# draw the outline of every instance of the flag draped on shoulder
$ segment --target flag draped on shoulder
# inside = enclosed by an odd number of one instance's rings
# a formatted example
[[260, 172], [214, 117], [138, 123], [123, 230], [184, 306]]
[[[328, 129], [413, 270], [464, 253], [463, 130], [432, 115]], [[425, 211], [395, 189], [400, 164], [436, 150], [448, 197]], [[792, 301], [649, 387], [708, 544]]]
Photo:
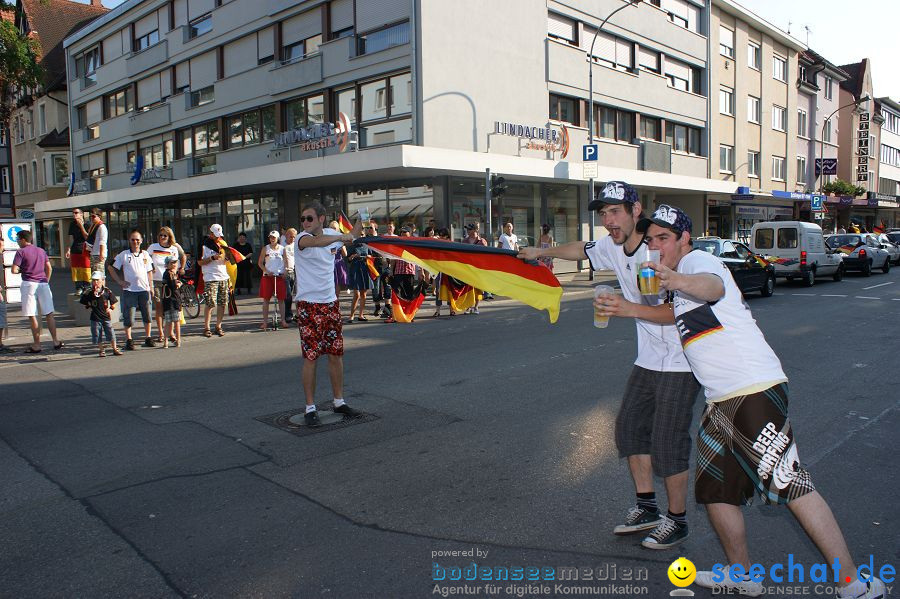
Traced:
[[537, 263], [528, 263], [518, 258], [515, 251], [425, 238], [395, 237], [361, 237], [357, 241], [386, 256], [411, 262], [434, 273], [440, 272], [475, 288], [515, 299], [539, 310], [548, 310], [551, 323], [557, 322], [563, 288], [551, 271]]

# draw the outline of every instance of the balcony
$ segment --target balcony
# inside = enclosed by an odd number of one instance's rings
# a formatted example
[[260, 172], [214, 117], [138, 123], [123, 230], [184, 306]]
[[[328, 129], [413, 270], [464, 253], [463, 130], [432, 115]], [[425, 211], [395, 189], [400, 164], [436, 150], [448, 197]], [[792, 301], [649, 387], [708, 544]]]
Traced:
[[323, 78], [322, 61], [322, 54], [318, 53], [308, 57], [285, 64], [278, 63], [269, 71], [268, 80], [268, 86], [269, 94], [274, 96], [290, 90], [298, 89], [322, 82]]
[[126, 60], [126, 72], [128, 77], [132, 78], [141, 73], [168, 60], [168, 45], [166, 39], [140, 52], [132, 53]]
[[129, 126], [131, 135], [135, 135], [155, 129], [167, 126], [171, 123], [171, 116], [169, 103], [167, 102], [155, 106], [145, 111], [136, 113], [129, 118]]

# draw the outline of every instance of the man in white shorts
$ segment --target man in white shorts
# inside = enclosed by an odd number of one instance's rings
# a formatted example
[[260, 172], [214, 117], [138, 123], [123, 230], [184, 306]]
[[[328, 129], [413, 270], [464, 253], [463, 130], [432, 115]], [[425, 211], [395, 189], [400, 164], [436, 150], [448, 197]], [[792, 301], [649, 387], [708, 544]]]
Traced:
[[13, 274], [22, 274], [22, 283], [20, 288], [22, 299], [22, 314], [29, 318], [34, 343], [26, 349], [26, 353], [41, 353], [40, 337], [39, 314], [44, 316], [53, 340], [55, 351], [60, 349], [65, 345], [58, 340], [54, 312], [53, 298], [49, 283], [52, 272], [52, 267], [45, 251], [41, 248], [32, 245], [32, 235], [30, 231], [22, 230], [17, 233], [17, 242], [20, 248], [16, 253], [12, 268]]

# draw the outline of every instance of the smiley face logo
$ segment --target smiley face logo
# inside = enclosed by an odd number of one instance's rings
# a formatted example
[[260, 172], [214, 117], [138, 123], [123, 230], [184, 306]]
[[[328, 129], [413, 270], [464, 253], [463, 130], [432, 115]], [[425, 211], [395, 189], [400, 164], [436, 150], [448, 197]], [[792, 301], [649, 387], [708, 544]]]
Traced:
[[696, 569], [693, 563], [684, 557], [680, 557], [672, 563], [667, 570], [669, 579], [672, 584], [678, 587], [686, 587], [694, 582], [696, 575]]

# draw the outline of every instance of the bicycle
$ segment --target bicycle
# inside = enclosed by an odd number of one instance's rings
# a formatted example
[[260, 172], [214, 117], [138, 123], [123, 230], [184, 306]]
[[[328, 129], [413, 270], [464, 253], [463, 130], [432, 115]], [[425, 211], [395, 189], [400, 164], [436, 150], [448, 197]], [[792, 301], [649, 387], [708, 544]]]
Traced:
[[182, 306], [186, 317], [192, 319], [197, 317], [200, 312], [200, 307], [205, 301], [205, 292], [198, 295], [192, 280], [186, 282], [178, 289], [181, 296]]

